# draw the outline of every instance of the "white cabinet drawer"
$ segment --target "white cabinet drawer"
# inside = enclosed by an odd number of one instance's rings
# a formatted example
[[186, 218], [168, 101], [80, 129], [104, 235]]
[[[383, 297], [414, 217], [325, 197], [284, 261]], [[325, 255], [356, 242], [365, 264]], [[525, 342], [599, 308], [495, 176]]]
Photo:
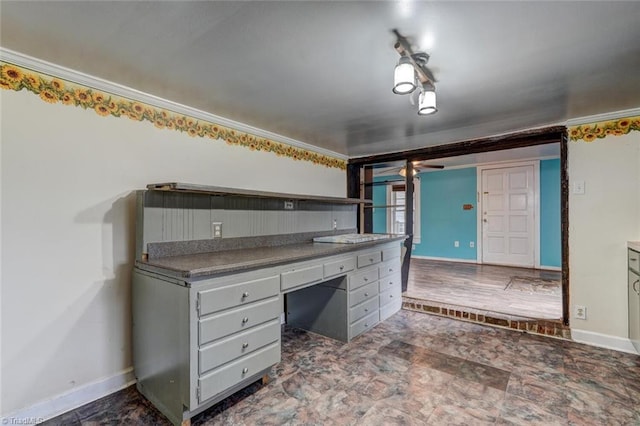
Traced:
[[350, 257], [348, 258], [342, 259], [335, 261], [329, 262], [324, 264], [324, 277], [326, 278], [339, 275], [344, 274], [351, 271], [355, 269], [355, 257]]
[[360, 255], [357, 258], [357, 268], [361, 268], [375, 264], [380, 263], [382, 259], [381, 250], [372, 252]]
[[199, 401], [200, 403], [220, 393], [242, 381], [266, 369], [280, 361], [280, 346], [279, 342], [270, 345], [252, 353], [218, 369], [213, 371], [206, 375], [202, 376], [198, 379], [198, 385], [200, 388], [200, 394]]
[[350, 308], [349, 322], [352, 323], [374, 312], [378, 309], [378, 300], [374, 297], [360, 304]]
[[390, 289], [395, 288], [401, 289], [401, 273], [397, 273], [383, 278], [380, 278], [379, 283], [379, 292], [381, 293]]
[[262, 325], [254, 327], [246, 331], [232, 335], [224, 339], [221, 339], [212, 344], [200, 347], [198, 351], [199, 363], [199, 373], [202, 374], [219, 366], [256, 350], [271, 343], [276, 342], [280, 339], [281, 328], [279, 319], [274, 319]]
[[378, 282], [373, 282], [368, 284], [350, 292], [350, 307], [357, 305], [370, 298], [374, 297], [378, 295]]
[[382, 261], [386, 261], [400, 257], [401, 251], [399, 244], [397, 247], [390, 248], [382, 250]]
[[378, 266], [379, 272], [379, 277], [381, 278], [401, 271], [400, 263], [399, 259], [394, 259], [394, 260], [386, 262]]
[[202, 345], [231, 334], [248, 329], [256, 325], [266, 322], [275, 318], [279, 318], [281, 309], [279, 297], [274, 297], [239, 308], [212, 315], [204, 319], [199, 320], [199, 344]]
[[385, 305], [379, 309], [380, 321], [384, 321], [400, 310], [402, 306], [402, 301], [399, 299]]
[[628, 264], [629, 268], [637, 272], [640, 272], [640, 253], [637, 252], [633, 250], [629, 249], [628, 252]]
[[379, 302], [380, 308], [388, 304], [397, 300], [401, 300], [401, 288], [397, 286], [384, 291], [379, 294]]
[[246, 304], [270, 297], [277, 296], [279, 292], [280, 284], [280, 276], [274, 276], [243, 282], [199, 292], [198, 296], [200, 304], [200, 316], [204, 316], [211, 313], [233, 307]]
[[354, 290], [362, 286], [378, 280], [378, 268], [368, 269], [367, 271], [352, 275], [349, 279], [349, 289]]
[[350, 325], [350, 337], [353, 338], [371, 328], [376, 325], [379, 321], [379, 311], [377, 310], [370, 314]]
[[281, 273], [281, 288], [283, 291], [295, 287], [315, 282], [319, 282], [323, 280], [323, 265], [317, 265], [309, 266]]

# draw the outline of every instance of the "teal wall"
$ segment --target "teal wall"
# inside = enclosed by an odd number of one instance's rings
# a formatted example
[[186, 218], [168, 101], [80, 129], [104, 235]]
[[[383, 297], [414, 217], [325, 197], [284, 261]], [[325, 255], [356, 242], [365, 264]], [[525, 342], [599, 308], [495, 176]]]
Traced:
[[560, 195], [560, 159], [540, 160], [540, 260], [541, 266], [561, 267], [561, 242]]
[[[421, 197], [421, 243], [415, 245], [414, 255], [445, 258], [473, 260], [477, 258], [476, 248], [471, 248], [469, 244], [472, 240], [477, 248], [477, 204], [476, 200], [477, 184], [477, 172], [475, 167], [468, 168], [420, 173]], [[561, 267], [560, 197], [560, 159], [540, 160], [540, 262], [543, 267]], [[386, 233], [387, 209], [373, 209], [373, 232]], [[386, 205], [386, 186], [380, 185], [373, 188], [373, 205]], [[462, 210], [462, 204], [471, 204], [475, 207], [471, 210]], [[391, 179], [389, 177], [375, 178], [378, 181]], [[459, 241], [459, 248], [454, 248], [454, 241]]]
[[[477, 184], [476, 167], [469, 168], [420, 173], [421, 184], [421, 243], [417, 244], [413, 254], [421, 256], [474, 260], [477, 258], [475, 245], [477, 233], [476, 200]], [[463, 210], [463, 204], [471, 204], [475, 207], [471, 210]], [[454, 247], [454, 241], [459, 241], [459, 248]], [[474, 248], [470, 248], [470, 242], [474, 242]]]

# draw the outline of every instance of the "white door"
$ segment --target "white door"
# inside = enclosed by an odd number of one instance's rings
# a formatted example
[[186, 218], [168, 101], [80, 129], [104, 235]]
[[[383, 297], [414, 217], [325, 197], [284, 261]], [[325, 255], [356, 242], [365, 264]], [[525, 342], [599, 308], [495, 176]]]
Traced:
[[482, 263], [489, 263], [514, 266], [533, 267], [535, 262], [534, 253], [534, 203], [535, 199], [534, 170], [533, 165], [483, 170], [481, 179], [483, 195], [482, 212]]

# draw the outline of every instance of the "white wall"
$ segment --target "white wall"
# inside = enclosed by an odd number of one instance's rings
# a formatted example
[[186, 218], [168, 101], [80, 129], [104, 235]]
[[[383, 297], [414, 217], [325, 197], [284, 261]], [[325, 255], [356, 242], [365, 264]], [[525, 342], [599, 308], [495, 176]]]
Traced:
[[575, 181], [585, 181], [585, 195], [576, 195], [570, 189], [569, 208], [570, 301], [572, 308], [575, 304], [587, 306], [587, 319], [583, 321], [571, 317], [571, 328], [612, 337], [627, 338], [628, 329], [626, 244], [628, 240], [640, 240], [640, 132], [634, 132], [623, 136], [612, 136], [589, 143], [581, 142], [569, 142], [568, 170], [571, 189]]
[[130, 279], [134, 250], [134, 191], [152, 182], [175, 181], [296, 193], [345, 196], [345, 172], [294, 160], [202, 138], [193, 138], [175, 131], [159, 130], [149, 123], [135, 122], [124, 118], [100, 117], [92, 111], [74, 107], [46, 104], [35, 95], [24, 92], [3, 91], [1, 95], [2, 120], [1, 137], [1, 262], [2, 372], [0, 414], [6, 415], [87, 384], [120, 374], [132, 366], [130, 336]]

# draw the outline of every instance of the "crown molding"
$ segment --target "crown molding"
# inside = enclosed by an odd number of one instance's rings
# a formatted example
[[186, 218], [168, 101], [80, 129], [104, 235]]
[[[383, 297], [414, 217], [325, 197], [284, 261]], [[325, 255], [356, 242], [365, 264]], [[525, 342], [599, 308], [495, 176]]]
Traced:
[[600, 122], [607, 121], [636, 116], [640, 116], [640, 108], [634, 108], [630, 109], [606, 113], [570, 119], [566, 121], [567, 127], [578, 126], [578, 125], [589, 124]]
[[294, 139], [264, 130], [181, 104], [122, 85], [39, 59], [8, 49], [0, 47], [0, 60], [37, 72], [123, 97], [205, 121], [211, 122], [260, 137], [309, 151], [346, 161], [350, 157], [346, 155], [322, 148]]

